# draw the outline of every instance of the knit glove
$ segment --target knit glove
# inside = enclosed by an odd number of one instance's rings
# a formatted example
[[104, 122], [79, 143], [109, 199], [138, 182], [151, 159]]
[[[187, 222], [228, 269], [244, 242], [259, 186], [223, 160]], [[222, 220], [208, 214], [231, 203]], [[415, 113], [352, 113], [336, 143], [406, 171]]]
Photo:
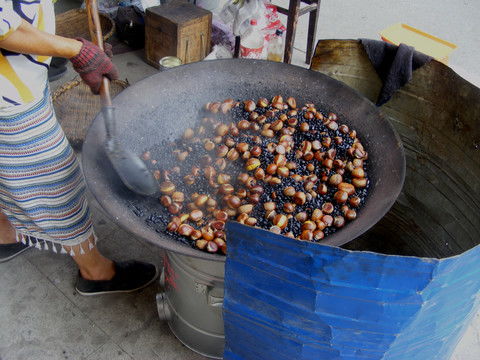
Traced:
[[102, 83], [102, 79], [104, 76], [112, 80], [118, 79], [118, 71], [114, 64], [111, 61], [108, 54], [112, 54], [110, 45], [110, 47], [105, 44], [105, 51], [103, 51], [97, 46], [89, 41], [82, 38], [77, 38], [76, 40], [81, 41], [83, 45], [78, 55], [74, 56], [70, 60], [73, 66], [74, 70], [78, 72], [83, 81], [88, 85], [94, 94], [98, 94]]

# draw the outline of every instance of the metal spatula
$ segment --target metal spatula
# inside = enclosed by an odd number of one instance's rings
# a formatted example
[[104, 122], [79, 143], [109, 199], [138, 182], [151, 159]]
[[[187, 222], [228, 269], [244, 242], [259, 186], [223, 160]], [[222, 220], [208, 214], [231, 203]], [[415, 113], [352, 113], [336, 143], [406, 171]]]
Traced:
[[[121, 145], [116, 136], [116, 130], [115, 109], [112, 105], [110, 94], [110, 82], [108, 78], [104, 77], [100, 92], [102, 107], [102, 113], [104, 120], [106, 131], [106, 139], [105, 148], [107, 155], [119, 177], [128, 188], [137, 193], [143, 195], [153, 195], [158, 192], [158, 186], [157, 182], [142, 160], [138, 156]], [[103, 50], [103, 39], [96, 0], [87, 0], [88, 22], [91, 36], [94, 42]]]

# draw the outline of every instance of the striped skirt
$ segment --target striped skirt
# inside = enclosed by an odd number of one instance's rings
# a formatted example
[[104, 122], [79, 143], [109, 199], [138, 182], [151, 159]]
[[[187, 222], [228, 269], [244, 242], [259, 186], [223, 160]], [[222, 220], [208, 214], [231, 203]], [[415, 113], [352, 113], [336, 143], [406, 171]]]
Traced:
[[[47, 86], [43, 99], [34, 105], [13, 114], [0, 113], [0, 208], [17, 230], [17, 240], [41, 248], [50, 249], [56, 252], [65, 252], [64, 246], [80, 245], [79, 250], [82, 254], [94, 246], [93, 241], [87, 241], [93, 234], [92, 221], [86, 198], [86, 185], [77, 158], [56, 118]], [[69, 255], [75, 255], [72, 249]], [[42, 242], [36, 241], [41, 238]]]

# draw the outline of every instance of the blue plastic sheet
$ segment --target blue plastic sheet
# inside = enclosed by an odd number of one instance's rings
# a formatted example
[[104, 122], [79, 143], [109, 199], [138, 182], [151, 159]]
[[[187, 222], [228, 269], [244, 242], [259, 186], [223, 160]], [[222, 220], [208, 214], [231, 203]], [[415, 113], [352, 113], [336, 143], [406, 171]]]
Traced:
[[458, 256], [440, 260], [436, 259], [386, 255], [376, 253], [352, 251], [292, 239], [236, 223], [227, 223], [227, 236], [229, 245], [225, 271], [224, 321], [226, 341], [224, 358], [234, 360], [314, 360], [362, 359], [421, 360], [449, 359], [466, 325], [479, 308], [480, 272], [480, 245]]

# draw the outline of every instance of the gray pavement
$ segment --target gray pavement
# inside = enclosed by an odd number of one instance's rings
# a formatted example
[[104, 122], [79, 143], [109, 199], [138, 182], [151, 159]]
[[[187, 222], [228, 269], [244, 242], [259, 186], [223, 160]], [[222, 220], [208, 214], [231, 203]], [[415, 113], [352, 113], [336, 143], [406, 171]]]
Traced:
[[[73, 287], [76, 269], [70, 257], [33, 249], [0, 267], [0, 360], [108, 359], [165, 360], [199, 360], [204, 358], [187, 349], [176, 340], [169, 330], [167, 325], [159, 321], [156, 311], [155, 294], [160, 290], [157, 284], [135, 294], [97, 297], [82, 297], [75, 292]], [[410, 0], [383, 1], [379, 0], [323, 0], [318, 34], [320, 38], [350, 38], [367, 37], [376, 38], [378, 31], [393, 23], [402, 21], [460, 45], [451, 58], [451, 65], [474, 83], [480, 74], [480, 58], [476, 28], [479, 24], [480, 2], [472, 0], [451, 0], [414, 2]], [[106, 256], [120, 260], [133, 257], [161, 265], [161, 250], [133, 237], [118, 227], [103, 212], [93, 198], [91, 204], [97, 234], [100, 238], [99, 247]], [[114, 61], [119, 67], [122, 77], [134, 83], [157, 71], [143, 62], [142, 51], [116, 55]], [[468, 326], [451, 360], [478, 360], [480, 356], [480, 314], [477, 314]], [[306, 25], [304, 16], [300, 21], [295, 47], [305, 51]], [[294, 54], [294, 63], [303, 66], [304, 53], [297, 49]], [[52, 85], [53, 89], [75, 76], [71, 68], [66, 76]]]

